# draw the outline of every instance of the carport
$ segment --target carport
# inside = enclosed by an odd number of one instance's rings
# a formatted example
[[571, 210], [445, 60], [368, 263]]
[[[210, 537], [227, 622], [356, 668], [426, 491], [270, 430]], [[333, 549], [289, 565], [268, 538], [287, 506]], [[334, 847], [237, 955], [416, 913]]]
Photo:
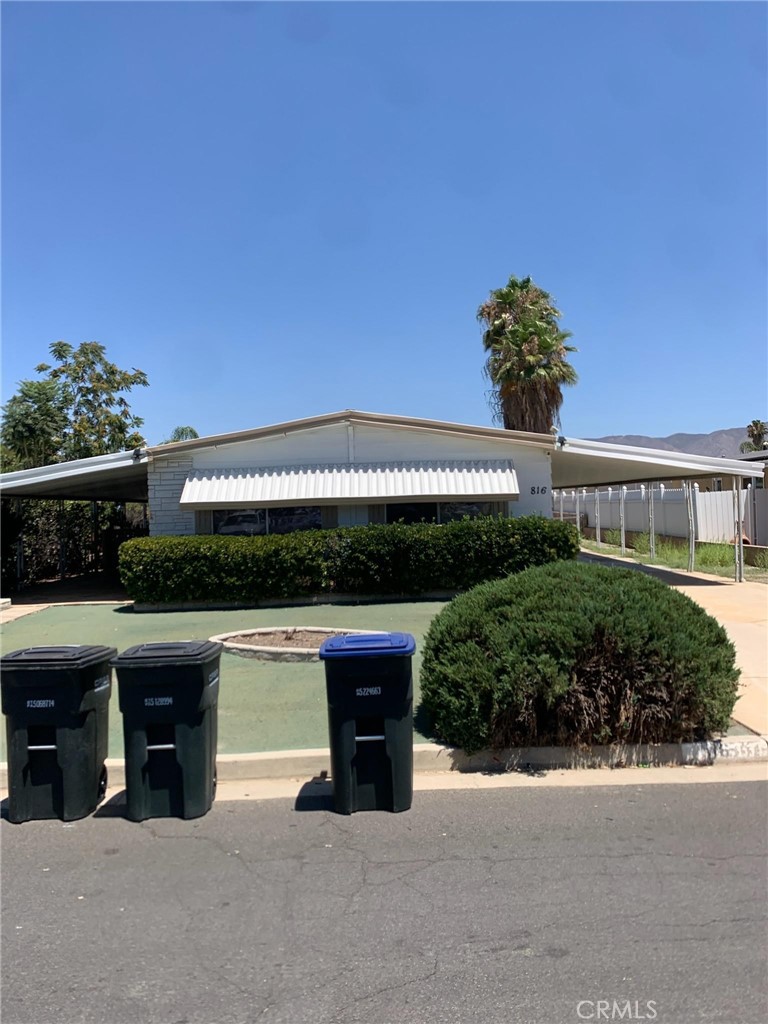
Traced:
[[604, 442], [560, 437], [557, 441], [552, 456], [552, 486], [559, 494], [562, 518], [562, 494], [565, 489], [573, 489], [577, 493], [605, 486], [620, 488], [621, 548], [624, 553], [624, 516], [623, 501], [625, 485], [636, 484], [649, 486], [649, 512], [651, 551], [654, 551], [654, 526], [653, 491], [655, 485], [676, 481], [682, 482], [688, 516], [689, 572], [695, 568], [695, 536], [693, 528], [693, 483], [702, 479], [730, 477], [733, 497], [734, 553], [734, 576], [739, 583], [744, 581], [744, 556], [739, 492], [745, 482], [762, 476], [762, 471], [747, 461], [691, 455], [683, 453], [613, 444]]

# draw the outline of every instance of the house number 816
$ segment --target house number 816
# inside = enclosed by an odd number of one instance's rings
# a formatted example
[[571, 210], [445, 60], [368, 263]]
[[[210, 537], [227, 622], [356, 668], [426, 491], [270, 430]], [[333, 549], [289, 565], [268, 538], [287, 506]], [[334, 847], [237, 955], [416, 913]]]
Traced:
[[531, 486], [530, 491], [531, 494], [546, 494], [548, 489], [547, 486]]

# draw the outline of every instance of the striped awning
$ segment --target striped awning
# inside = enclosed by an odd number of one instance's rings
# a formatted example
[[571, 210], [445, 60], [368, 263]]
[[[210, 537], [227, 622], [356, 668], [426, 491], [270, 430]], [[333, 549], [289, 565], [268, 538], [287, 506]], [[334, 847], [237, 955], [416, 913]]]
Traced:
[[422, 500], [498, 500], [516, 498], [520, 493], [512, 460], [483, 460], [479, 461], [431, 461], [204, 469], [191, 472], [184, 486], [180, 502], [181, 506], [191, 509], [241, 508], [298, 505], [347, 504], [415, 499]]

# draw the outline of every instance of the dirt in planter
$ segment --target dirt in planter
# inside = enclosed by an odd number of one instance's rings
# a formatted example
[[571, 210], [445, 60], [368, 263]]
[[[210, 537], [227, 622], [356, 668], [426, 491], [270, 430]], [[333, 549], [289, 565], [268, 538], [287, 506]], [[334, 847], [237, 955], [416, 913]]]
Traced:
[[346, 635], [343, 631], [328, 630], [320, 632], [297, 629], [276, 630], [254, 634], [239, 635], [228, 637], [227, 642], [259, 647], [310, 648], [318, 649], [326, 638]]

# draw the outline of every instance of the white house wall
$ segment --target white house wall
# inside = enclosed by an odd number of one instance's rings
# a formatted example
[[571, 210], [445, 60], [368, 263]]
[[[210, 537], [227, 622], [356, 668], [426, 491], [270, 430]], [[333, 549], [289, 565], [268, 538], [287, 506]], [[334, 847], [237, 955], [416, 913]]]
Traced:
[[549, 452], [535, 447], [512, 447], [512, 457], [517, 471], [520, 493], [518, 499], [510, 503], [509, 516], [518, 516], [536, 514], [551, 518], [552, 512], [551, 462]]
[[[276, 436], [192, 450], [183, 456], [157, 457], [149, 464], [150, 534], [193, 534], [195, 530], [195, 513], [180, 509], [179, 502], [189, 471], [221, 467], [234, 468], [261, 466], [321, 465], [409, 460], [456, 460], [513, 459], [520, 490], [519, 498], [508, 503], [509, 516], [536, 514], [551, 518], [551, 467], [549, 451], [500, 439], [463, 436], [459, 434], [354, 424], [340, 423]], [[372, 520], [369, 505], [339, 507], [338, 525], [362, 525]]]
[[441, 433], [403, 428], [381, 428], [365, 425], [353, 425], [354, 462], [390, 462], [401, 460], [415, 461], [421, 459], [435, 461], [442, 459], [453, 460], [503, 459], [512, 457], [517, 462], [517, 449], [513, 449], [510, 443], [503, 440], [467, 437], [451, 433]]
[[251, 466], [265, 466], [381, 462], [425, 460], [503, 459], [512, 457], [516, 463], [521, 452], [530, 452], [540, 459], [548, 456], [541, 449], [516, 446], [502, 439], [465, 437], [458, 434], [409, 429], [343, 423], [319, 427], [278, 436], [194, 450], [190, 453], [196, 470], [221, 467], [236, 468]]
[[347, 424], [335, 424], [286, 434], [191, 451], [195, 469], [206, 469], [222, 467], [235, 468], [254, 466], [269, 466], [315, 464], [324, 465], [349, 462]]

